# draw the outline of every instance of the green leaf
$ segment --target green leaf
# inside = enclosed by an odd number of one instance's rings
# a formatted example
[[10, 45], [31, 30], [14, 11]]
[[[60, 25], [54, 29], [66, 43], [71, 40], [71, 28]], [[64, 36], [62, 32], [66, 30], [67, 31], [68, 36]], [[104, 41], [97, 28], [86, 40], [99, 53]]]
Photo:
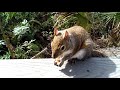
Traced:
[[77, 24], [82, 26], [83, 27], [87, 30], [89, 30], [91, 28], [91, 24], [92, 25], [87, 16], [87, 13], [83, 12], [81, 12], [74, 15], [78, 18], [76, 19], [78, 19]]
[[0, 56], [0, 59], [10, 59], [10, 53], [8, 52], [6, 52], [6, 54], [2, 56]]

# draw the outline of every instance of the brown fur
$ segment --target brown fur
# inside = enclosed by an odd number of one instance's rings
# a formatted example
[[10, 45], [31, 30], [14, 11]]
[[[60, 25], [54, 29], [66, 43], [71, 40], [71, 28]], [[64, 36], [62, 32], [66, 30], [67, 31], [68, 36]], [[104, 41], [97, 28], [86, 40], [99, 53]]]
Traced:
[[[91, 56], [91, 54], [93, 47], [93, 42], [89, 34], [83, 27], [79, 26], [73, 26], [73, 27], [63, 30], [62, 29], [59, 33], [56, 28], [54, 31], [54, 37], [52, 42], [51, 43], [52, 53], [52, 57], [56, 59], [55, 62], [55, 64], [59, 66], [60, 63], [64, 64], [63, 63], [64, 61], [71, 58], [75, 58], [77, 57], [78, 59], [82, 59], [81, 60]], [[67, 50], [71, 50], [69, 54], [65, 54], [64, 52], [69, 51]], [[64, 50], [61, 50], [62, 46], [66, 47], [65, 48]], [[60, 58], [62, 57], [63, 57], [61, 61]]]

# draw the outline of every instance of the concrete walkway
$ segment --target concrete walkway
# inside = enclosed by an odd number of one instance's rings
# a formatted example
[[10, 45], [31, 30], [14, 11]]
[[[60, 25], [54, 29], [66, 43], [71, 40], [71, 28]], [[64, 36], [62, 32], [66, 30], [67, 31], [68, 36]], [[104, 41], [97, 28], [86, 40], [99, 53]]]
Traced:
[[73, 65], [72, 66], [66, 62], [64, 64], [62, 67], [58, 67], [53, 64], [54, 60], [50, 58], [46, 59], [32, 59], [8, 60], [0, 60], [0, 78], [120, 78], [120, 58], [116, 58], [112, 57], [114, 58], [91, 58], [85, 61], [80, 61]]

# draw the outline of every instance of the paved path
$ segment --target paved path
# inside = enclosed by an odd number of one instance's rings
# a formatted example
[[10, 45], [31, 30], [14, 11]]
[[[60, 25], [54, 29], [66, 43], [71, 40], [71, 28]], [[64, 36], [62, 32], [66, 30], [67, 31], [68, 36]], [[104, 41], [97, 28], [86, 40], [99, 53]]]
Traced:
[[48, 59], [36, 59], [12, 60], [0, 60], [0, 78], [120, 78], [120, 58], [92, 58], [85, 61], [81, 61], [76, 63], [77, 64], [70, 66], [72, 65], [67, 64], [67, 62], [66, 61], [62, 67], [58, 67], [54, 65], [53, 64], [54, 60], [50, 58]]

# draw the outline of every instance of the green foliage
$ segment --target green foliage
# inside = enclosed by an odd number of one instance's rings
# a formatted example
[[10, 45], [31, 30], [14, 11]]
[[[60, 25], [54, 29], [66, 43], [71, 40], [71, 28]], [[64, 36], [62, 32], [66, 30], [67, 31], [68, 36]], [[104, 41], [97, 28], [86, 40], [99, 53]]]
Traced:
[[39, 53], [39, 48], [36, 44], [32, 43], [36, 40], [30, 40], [32, 41], [27, 42], [29, 41], [25, 41], [23, 44], [24, 45], [21, 45], [17, 46], [16, 51], [15, 49], [16, 58], [22, 59], [20, 58], [24, 59], [31, 58], [29, 57], [30, 53], [32, 55], [34, 55], [37, 50]]
[[[0, 57], [1, 59], [14, 58], [22, 58], [27, 59], [25, 58], [30, 58], [36, 54], [40, 51], [50, 43], [53, 36], [53, 28], [56, 27], [60, 29], [63, 29], [68, 28], [75, 25], [80, 25], [82, 26], [91, 33], [91, 36], [93, 36], [96, 38], [102, 38], [103, 36], [106, 38], [108, 38], [108, 33], [112, 38], [112, 39], [114, 43], [118, 43], [120, 40], [120, 31], [119, 27], [120, 21], [120, 12], [0, 12], [0, 52], [1, 56]], [[48, 52], [41, 56], [42, 57], [49, 57], [51, 56]], [[114, 42], [115, 39], [116, 42]]]
[[55, 25], [54, 23], [54, 27], [57, 27], [62, 29], [67, 28], [68, 28], [74, 25], [78, 25], [82, 26], [86, 29], [89, 30], [91, 27], [91, 23], [88, 18], [88, 13], [86, 12], [73, 12], [75, 13], [72, 12], [68, 14], [66, 11], [64, 14], [59, 13], [61, 14], [58, 13], [58, 15], [56, 14], [57, 15], [53, 17]]
[[83, 27], [87, 30], [90, 30], [92, 24], [91, 23], [88, 17], [88, 13], [86, 12], [81, 12], [77, 13], [73, 16], [77, 17], [77, 25], [79, 25]]
[[5, 52], [7, 53], [2, 56], [0, 56], [0, 59], [10, 59], [10, 53], [9, 52]]
[[91, 18], [89, 19], [92, 23], [92, 27], [91, 28], [95, 30], [99, 30], [102, 35], [104, 35], [108, 33], [108, 31], [109, 31], [116, 27], [116, 26], [120, 21], [120, 13], [118, 12], [94, 12], [90, 13], [91, 15], [90, 14]]
[[15, 44], [18, 44], [20, 43], [20, 41], [25, 34], [29, 34], [28, 33], [30, 30], [30, 26], [26, 19], [24, 19], [23, 22], [22, 22], [14, 28], [12, 32], [13, 32], [12, 41], [17, 42], [19, 42]]
[[[49, 36], [48, 34], [52, 29], [53, 24], [51, 16], [54, 13], [50, 12], [0, 12], [0, 27], [1, 39], [5, 41], [5, 45], [7, 46], [10, 56], [12, 55], [15, 55], [15, 58], [30, 58], [30, 57], [39, 52], [39, 50], [43, 50], [41, 49], [46, 46], [48, 42], [50, 42]], [[31, 41], [34, 39], [35, 39], [35, 42]], [[47, 33], [45, 33], [43, 32], [47, 31]], [[42, 45], [42, 43], [43, 43], [45, 45]], [[47, 42], [45, 43], [42, 42]], [[42, 34], [44, 33], [44, 35]], [[12, 57], [14, 58], [13, 56]]]
[[6, 45], [5, 44], [4, 40], [0, 40], [0, 48], [2, 45]]
[[0, 55], [2, 55], [6, 54], [7, 48], [5, 46], [5, 41], [4, 40], [0, 40]]
[[29, 28], [29, 23], [28, 25], [27, 20], [24, 20], [20, 25], [14, 28], [13, 32], [15, 36], [17, 35], [21, 35], [27, 33], [25, 32], [30, 30], [28, 30]]

